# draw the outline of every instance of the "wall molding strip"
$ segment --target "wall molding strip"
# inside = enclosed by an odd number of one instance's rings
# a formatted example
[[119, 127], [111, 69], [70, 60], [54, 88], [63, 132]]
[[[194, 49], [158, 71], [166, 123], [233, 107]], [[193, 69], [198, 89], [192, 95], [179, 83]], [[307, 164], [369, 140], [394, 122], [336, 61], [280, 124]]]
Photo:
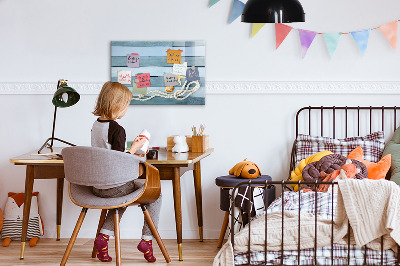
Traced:
[[[320, 81], [259, 81], [255, 82], [237, 81], [209, 81], [206, 85], [206, 94], [214, 95], [225, 94], [316, 94], [400, 94], [400, 81]], [[0, 83], [0, 94], [6, 95], [31, 94], [35, 95], [46, 94], [53, 94], [56, 86], [56, 82], [52, 83], [48, 83], [34, 82], [30, 83], [26, 82], [20, 83]], [[75, 89], [81, 94], [85, 95], [97, 95], [101, 88], [103, 82], [80, 82], [72, 83], [68, 84]]]

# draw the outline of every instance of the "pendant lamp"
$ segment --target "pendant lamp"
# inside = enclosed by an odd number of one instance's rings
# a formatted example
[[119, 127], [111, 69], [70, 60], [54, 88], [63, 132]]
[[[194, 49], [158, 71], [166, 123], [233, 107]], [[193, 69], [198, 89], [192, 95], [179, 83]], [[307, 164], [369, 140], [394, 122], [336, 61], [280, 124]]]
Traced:
[[244, 7], [242, 14], [241, 22], [252, 23], [282, 23], [301, 22], [305, 22], [305, 16], [303, 8], [301, 4], [298, 0], [248, 0]]
[[[80, 97], [79, 93], [75, 90], [67, 85], [67, 80], [60, 79], [57, 85], [57, 89], [52, 98], [52, 102], [55, 107], [53, 121], [52, 137], [48, 138], [39, 150], [38, 154], [46, 147], [50, 149], [53, 153], [53, 141], [56, 140], [74, 147], [75, 145], [66, 141], [54, 137], [56, 117], [58, 107], [63, 108], [69, 107], [74, 105], [79, 101]], [[51, 141], [50, 143], [49, 145], [49, 141]]]

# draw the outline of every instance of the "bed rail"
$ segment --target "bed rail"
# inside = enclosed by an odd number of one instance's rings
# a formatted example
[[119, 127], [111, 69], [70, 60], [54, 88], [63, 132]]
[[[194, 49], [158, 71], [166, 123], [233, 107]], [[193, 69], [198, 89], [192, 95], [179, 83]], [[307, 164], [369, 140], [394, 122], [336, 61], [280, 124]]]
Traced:
[[[239, 188], [244, 186], [255, 187], [264, 189], [265, 198], [268, 198], [268, 187], [272, 185], [281, 186], [283, 196], [286, 190], [286, 185], [290, 185], [294, 184], [301, 185], [314, 185], [313, 193], [315, 192], [314, 204], [315, 208], [314, 213], [318, 214], [318, 202], [317, 191], [319, 185], [332, 185], [332, 192], [338, 184], [336, 181], [328, 182], [317, 181], [313, 182], [295, 181], [256, 181], [248, 180], [237, 185], [233, 188], [232, 195], [234, 195]], [[284, 265], [284, 242], [284, 215], [282, 215], [281, 247], [280, 252], [280, 263], [272, 262], [272, 264], [267, 260], [268, 256], [267, 257], [268, 250], [267, 246], [268, 238], [268, 215], [267, 208], [268, 201], [264, 201], [265, 215], [265, 226], [264, 261], [262, 262], [253, 263], [251, 259], [251, 227], [252, 219], [249, 219], [247, 224], [249, 234], [248, 236], [249, 240], [247, 244], [247, 263], [238, 265]], [[301, 233], [298, 229], [297, 256], [297, 264], [293, 265], [319, 265], [316, 252], [318, 239], [317, 228], [317, 215], [315, 215], [314, 249], [313, 264], [302, 264], [300, 260], [301, 252]], [[334, 233], [334, 197], [335, 193], [329, 193], [332, 195], [331, 202], [331, 239], [330, 243], [331, 251], [331, 265], [340, 265], [338, 264], [334, 264], [334, 241], [333, 237]], [[234, 197], [231, 198], [231, 218], [230, 239], [233, 249], [235, 248], [235, 243], [234, 239], [235, 235], [234, 230], [235, 213], [234, 202]], [[384, 260], [383, 245], [383, 237], [382, 235], [381, 240], [380, 264], [373, 264], [376, 265], [400, 265], [400, 252], [398, 252], [394, 263], [386, 264]], [[350, 237], [350, 224], [348, 224], [347, 241], [347, 255], [346, 264], [339, 264], [342, 265], [350, 265], [350, 254], [351, 250]], [[301, 196], [301, 190], [291, 193], [298, 193], [299, 198], [298, 219], [298, 228], [300, 228], [301, 220], [300, 216]], [[364, 254], [364, 260], [363, 265], [372, 265], [367, 263], [367, 250], [366, 246], [363, 246]], [[284, 203], [284, 198], [282, 195], [281, 199], [282, 209], [281, 207], [282, 214], [285, 212]], [[252, 198], [252, 191], [250, 188], [250, 198]], [[398, 244], [397, 246], [398, 250], [400, 247]]]
[[[372, 133], [375, 129], [383, 131], [385, 136], [389, 136], [398, 127], [397, 114], [400, 109], [400, 107], [394, 106], [389, 107], [383, 106], [378, 107], [374, 106], [330, 106], [326, 107], [322, 106], [308, 106], [300, 109], [296, 114], [296, 138], [300, 134], [305, 134], [319, 136], [330, 136], [334, 138], [343, 138], [360, 136], [364, 134]], [[296, 139], [292, 146], [288, 178], [291, 172], [296, 168], [295, 162], [296, 158]], [[350, 130], [355, 133], [349, 135]], [[313, 119], [316, 115], [318, 119]]]

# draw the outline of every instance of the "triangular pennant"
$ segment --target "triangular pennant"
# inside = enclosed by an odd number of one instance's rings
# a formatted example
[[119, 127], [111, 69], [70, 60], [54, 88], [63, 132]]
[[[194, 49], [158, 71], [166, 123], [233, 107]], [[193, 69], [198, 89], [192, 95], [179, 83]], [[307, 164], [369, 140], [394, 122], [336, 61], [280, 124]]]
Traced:
[[394, 22], [387, 23], [378, 27], [393, 48], [395, 51], [397, 47], [397, 37], [398, 25], [398, 21], [392, 21]]
[[333, 57], [335, 51], [336, 51], [339, 41], [340, 38], [342, 34], [338, 33], [325, 33], [323, 35], [327, 48], [331, 58]]
[[266, 23], [252, 23], [252, 31], [251, 38], [253, 38]]
[[365, 29], [367, 30], [357, 31], [351, 32], [352, 35], [357, 44], [361, 51], [363, 55], [365, 54], [368, 44], [369, 37], [370, 33], [370, 29]]
[[278, 48], [290, 32], [292, 29], [293, 28], [284, 24], [279, 23], [275, 23], [276, 41], [276, 49], [278, 49]]
[[221, 0], [210, 0], [209, 7], [211, 7], [215, 4]]
[[242, 13], [243, 9], [245, 5], [244, 3], [238, 0], [233, 0], [233, 4], [231, 12], [231, 17], [230, 15], [229, 23], [231, 23], [239, 17]]
[[304, 58], [307, 52], [315, 37], [317, 33], [317, 32], [310, 31], [299, 29], [300, 43], [301, 41], [302, 51], [302, 57]]

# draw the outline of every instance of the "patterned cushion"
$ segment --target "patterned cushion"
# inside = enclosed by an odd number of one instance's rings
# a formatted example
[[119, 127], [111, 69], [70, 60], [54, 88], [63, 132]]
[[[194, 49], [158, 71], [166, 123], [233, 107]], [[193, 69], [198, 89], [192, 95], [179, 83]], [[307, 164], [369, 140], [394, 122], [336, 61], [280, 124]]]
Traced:
[[[5, 219], [3, 227], [1, 233], [2, 238], [10, 238], [13, 240], [21, 240], [22, 224], [22, 217], [19, 218], [15, 220], [9, 220]], [[30, 239], [34, 237], [39, 238], [40, 238], [41, 233], [40, 235], [39, 216], [35, 217], [29, 218], [28, 224], [27, 239]]]
[[299, 134], [296, 140], [295, 155], [295, 164], [297, 165], [303, 159], [316, 153], [324, 150], [328, 150], [334, 153], [339, 154], [346, 156], [354, 149], [358, 146], [362, 146], [364, 153], [364, 159], [372, 162], [376, 162], [380, 160], [384, 147], [384, 135], [383, 131], [379, 131], [370, 134], [363, 137], [354, 137], [342, 139], [335, 139], [327, 137], [312, 136], [308, 135]]

